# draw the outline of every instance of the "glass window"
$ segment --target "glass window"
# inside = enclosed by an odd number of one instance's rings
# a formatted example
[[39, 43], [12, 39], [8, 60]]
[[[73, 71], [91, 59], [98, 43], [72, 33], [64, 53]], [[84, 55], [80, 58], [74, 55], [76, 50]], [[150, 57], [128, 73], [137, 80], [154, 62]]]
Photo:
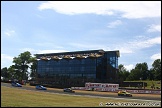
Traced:
[[[95, 78], [98, 67], [100, 67], [98, 71], [101, 71], [106, 72], [106, 67], [105, 70], [102, 69], [108, 65], [110, 65], [115, 68], [118, 68], [118, 58], [115, 52], [107, 52], [109, 53], [105, 53], [104, 56], [103, 56], [96, 58], [92, 58], [78, 59], [76, 58], [68, 60], [67, 59], [55, 60], [51, 60], [47, 61], [41, 60], [38, 61], [37, 72], [42, 74], [43, 75], [44, 71], [47, 75], [48, 73], [53, 75], [58, 74], [70, 74], [72, 78], [74, 76], [79, 76], [83, 74], [88, 75], [86, 76]], [[106, 63], [105, 61], [106, 59]]]

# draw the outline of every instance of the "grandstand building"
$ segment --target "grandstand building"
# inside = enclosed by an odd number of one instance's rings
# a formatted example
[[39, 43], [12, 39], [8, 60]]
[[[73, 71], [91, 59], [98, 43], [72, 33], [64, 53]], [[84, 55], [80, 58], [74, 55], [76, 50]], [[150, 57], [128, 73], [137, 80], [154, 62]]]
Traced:
[[118, 64], [118, 57], [120, 57], [120, 54], [118, 50], [116, 51], [105, 51], [101, 49], [99, 50], [77, 51], [73, 52], [54, 53], [42, 54], [36, 54], [37, 60], [37, 75], [36, 82], [42, 84], [46, 84], [53, 87], [57, 87], [61, 88], [65, 87], [84, 86], [86, 82], [103, 83], [110, 83], [117, 82]]

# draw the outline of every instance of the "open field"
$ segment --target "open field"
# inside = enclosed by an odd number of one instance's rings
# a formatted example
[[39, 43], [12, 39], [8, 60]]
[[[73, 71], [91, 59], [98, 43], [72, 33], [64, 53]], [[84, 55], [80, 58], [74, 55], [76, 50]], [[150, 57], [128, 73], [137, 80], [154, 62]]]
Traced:
[[[1, 107], [42, 107], [78, 107], [76, 106], [83, 107], [98, 107], [101, 102], [105, 103], [110, 102], [134, 102], [136, 101], [135, 100], [123, 99], [115, 99], [105, 98], [93, 97], [77, 96], [56, 94], [53, 94], [45, 92], [40, 92], [25, 90], [14, 88], [12, 88], [1, 86]], [[139, 101], [138, 100], [135, 102], [145, 102], [146, 101]]]

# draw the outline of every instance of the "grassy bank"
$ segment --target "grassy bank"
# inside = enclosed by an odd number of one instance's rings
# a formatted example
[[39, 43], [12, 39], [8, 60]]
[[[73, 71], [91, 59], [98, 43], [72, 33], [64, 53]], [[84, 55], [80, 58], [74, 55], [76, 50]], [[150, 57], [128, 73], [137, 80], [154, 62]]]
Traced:
[[115, 99], [110, 99], [93, 97], [75, 96], [66, 95], [54, 94], [44, 92], [40, 92], [25, 90], [14, 88], [12, 88], [1, 86], [1, 107], [98, 107], [101, 102], [105, 103], [108, 102], [134, 102], [133, 100]]

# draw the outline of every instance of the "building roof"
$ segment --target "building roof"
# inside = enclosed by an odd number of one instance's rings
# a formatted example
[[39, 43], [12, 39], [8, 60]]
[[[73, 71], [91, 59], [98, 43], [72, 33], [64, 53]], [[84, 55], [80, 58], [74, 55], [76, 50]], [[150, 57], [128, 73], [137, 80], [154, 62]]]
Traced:
[[120, 53], [119, 50], [114, 50], [116, 51], [104, 51], [107, 52], [116, 52], [117, 56], [120, 57]]
[[[104, 50], [100, 49], [98, 50], [92, 50], [80, 51], [68, 52], [54, 53], [39, 54], [35, 54], [38, 59], [43, 58], [41, 57], [45, 58], [43, 57], [49, 58], [53, 58], [53, 59], [57, 58], [55, 59], [62, 58], [67, 58], [74, 57], [78, 57], [82, 58], [84, 56], [98, 57], [103, 55], [105, 52]], [[114, 51], [116, 52], [118, 57], [120, 56], [119, 51], [118, 49], [118, 51]], [[110, 51], [105, 51], [108, 52]], [[110, 52], [112, 52], [111, 50]]]

